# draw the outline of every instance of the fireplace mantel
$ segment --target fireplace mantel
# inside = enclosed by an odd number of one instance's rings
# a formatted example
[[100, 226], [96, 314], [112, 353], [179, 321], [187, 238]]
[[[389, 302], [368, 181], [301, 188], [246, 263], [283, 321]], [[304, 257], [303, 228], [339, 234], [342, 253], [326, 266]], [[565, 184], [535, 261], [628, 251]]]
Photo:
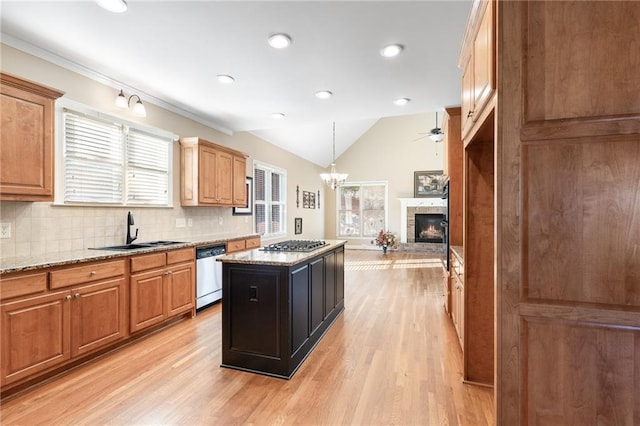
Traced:
[[441, 207], [446, 208], [446, 200], [434, 197], [435, 198], [399, 198], [401, 204], [400, 217], [401, 222], [400, 225], [400, 243], [407, 243], [407, 209], [411, 207]]

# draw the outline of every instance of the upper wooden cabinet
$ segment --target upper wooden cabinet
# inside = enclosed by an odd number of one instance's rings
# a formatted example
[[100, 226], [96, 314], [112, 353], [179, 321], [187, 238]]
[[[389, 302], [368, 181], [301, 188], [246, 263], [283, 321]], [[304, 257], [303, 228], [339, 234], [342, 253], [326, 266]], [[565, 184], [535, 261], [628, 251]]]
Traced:
[[190, 137], [180, 139], [181, 149], [181, 206], [230, 206], [244, 207], [246, 203], [245, 185], [246, 171], [246, 154], [212, 143], [197, 137]]
[[470, 138], [470, 133], [474, 133], [478, 129], [475, 125], [483, 115], [485, 107], [495, 91], [495, 69], [494, 6], [492, 0], [475, 0], [470, 18], [470, 24], [467, 29], [461, 54], [459, 64], [463, 71], [462, 76], [462, 136], [465, 140]]
[[54, 143], [54, 100], [64, 94], [61, 92], [0, 72], [1, 116], [0, 133], [1, 137], [0, 150], [0, 200], [33, 201], [53, 201]]

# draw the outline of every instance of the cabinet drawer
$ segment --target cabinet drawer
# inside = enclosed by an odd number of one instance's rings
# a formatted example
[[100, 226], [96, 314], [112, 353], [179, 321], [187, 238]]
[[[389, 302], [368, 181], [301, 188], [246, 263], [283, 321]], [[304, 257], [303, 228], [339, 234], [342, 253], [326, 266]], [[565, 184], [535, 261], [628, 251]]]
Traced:
[[163, 268], [166, 264], [166, 251], [161, 253], [156, 253], [134, 257], [130, 259], [131, 263], [131, 273], [133, 273], [149, 269], [156, 268]]
[[124, 274], [125, 269], [123, 260], [106, 262], [58, 270], [50, 273], [50, 288], [53, 289], [99, 280]]
[[45, 292], [47, 289], [47, 272], [40, 272], [40, 273], [21, 275], [8, 278], [1, 277], [0, 282], [0, 300], [37, 293]]
[[245, 249], [245, 240], [236, 240], [234, 241], [228, 241], [226, 251], [229, 253], [240, 251]]
[[185, 249], [175, 250], [167, 253], [167, 264], [173, 264], [190, 261], [194, 260], [195, 256], [194, 248], [187, 248]]
[[261, 243], [261, 241], [260, 237], [253, 237], [255, 238], [250, 238], [246, 240], [245, 248], [250, 249], [252, 249], [260, 247]]

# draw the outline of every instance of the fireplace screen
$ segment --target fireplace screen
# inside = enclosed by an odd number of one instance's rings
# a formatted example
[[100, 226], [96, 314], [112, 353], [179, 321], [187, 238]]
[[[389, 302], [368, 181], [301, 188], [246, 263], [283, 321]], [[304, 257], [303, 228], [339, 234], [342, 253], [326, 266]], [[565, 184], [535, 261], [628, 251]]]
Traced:
[[415, 214], [415, 242], [436, 243], [442, 243], [443, 241], [445, 231], [441, 224], [441, 223], [444, 218], [444, 214]]

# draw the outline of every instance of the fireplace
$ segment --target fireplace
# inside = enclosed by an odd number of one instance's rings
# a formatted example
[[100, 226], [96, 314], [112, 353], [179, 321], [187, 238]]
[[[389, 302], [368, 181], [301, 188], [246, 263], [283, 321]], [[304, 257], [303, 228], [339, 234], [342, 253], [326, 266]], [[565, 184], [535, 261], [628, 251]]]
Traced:
[[429, 214], [415, 213], [415, 242], [432, 243], [443, 243], [444, 233], [445, 231], [441, 223], [445, 218], [444, 214], [437, 214], [427, 213]]

